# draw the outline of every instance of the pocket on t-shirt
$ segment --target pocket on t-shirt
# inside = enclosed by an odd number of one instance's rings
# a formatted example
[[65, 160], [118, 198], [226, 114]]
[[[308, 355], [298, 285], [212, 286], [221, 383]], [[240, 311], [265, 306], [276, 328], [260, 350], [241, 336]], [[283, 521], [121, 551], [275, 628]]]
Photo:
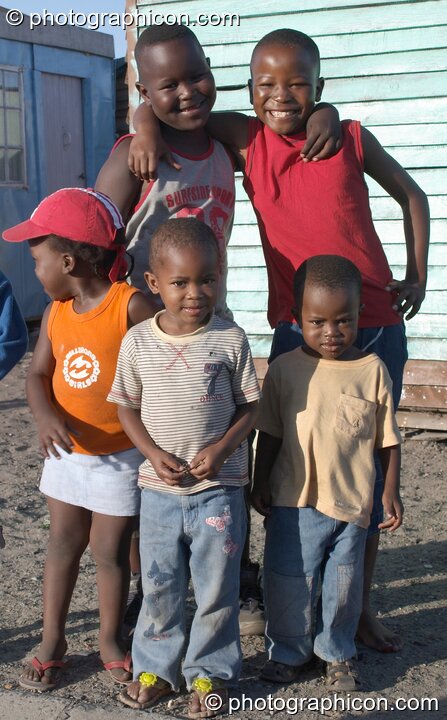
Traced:
[[370, 401], [341, 393], [336, 413], [336, 430], [349, 436], [363, 438], [370, 437], [373, 431], [373, 426], [376, 410], [376, 404]]

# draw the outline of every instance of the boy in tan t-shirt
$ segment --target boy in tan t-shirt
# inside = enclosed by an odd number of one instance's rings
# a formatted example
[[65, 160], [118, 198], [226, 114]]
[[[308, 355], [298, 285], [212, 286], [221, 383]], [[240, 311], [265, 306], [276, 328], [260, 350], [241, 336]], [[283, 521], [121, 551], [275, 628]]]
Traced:
[[[373, 453], [378, 450], [385, 480], [383, 502], [386, 518], [378, 527], [394, 531], [401, 525], [403, 509], [399, 494], [400, 436], [394, 416], [391, 381], [385, 366], [375, 354], [366, 354], [355, 347], [360, 308], [361, 276], [353, 262], [336, 255], [318, 255], [304, 262], [296, 272], [294, 281], [295, 315], [303, 334], [304, 346], [278, 357], [271, 365], [265, 379], [259, 421], [260, 436], [258, 441], [252, 502], [257, 511], [267, 517], [264, 581], [267, 620], [266, 641], [269, 659], [262, 671], [263, 679], [284, 683], [299, 678], [300, 667], [315, 654], [327, 662], [327, 685], [334, 690], [356, 690], [360, 683], [351, 659], [356, 652], [354, 639], [362, 606], [363, 565], [366, 534], [372, 505], [375, 473]], [[319, 577], [322, 585], [315, 632], [312, 632], [312, 611]]]

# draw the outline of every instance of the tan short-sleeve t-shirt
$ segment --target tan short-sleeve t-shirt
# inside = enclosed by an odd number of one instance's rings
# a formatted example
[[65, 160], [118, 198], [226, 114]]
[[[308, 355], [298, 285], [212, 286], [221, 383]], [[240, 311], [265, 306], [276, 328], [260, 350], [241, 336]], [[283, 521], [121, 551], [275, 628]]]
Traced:
[[327, 360], [311, 357], [300, 348], [281, 356], [272, 363], [265, 379], [257, 427], [261, 430], [283, 441], [271, 473], [270, 482], [273, 506], [299, 507], [312, 506], [330, 517], [368, 527], [372, 504], [375, 473], [373, 449], [392, 446], [402, 442], [393, 408], [391, 379], [383, 362], [374, 354], [350, 361]]

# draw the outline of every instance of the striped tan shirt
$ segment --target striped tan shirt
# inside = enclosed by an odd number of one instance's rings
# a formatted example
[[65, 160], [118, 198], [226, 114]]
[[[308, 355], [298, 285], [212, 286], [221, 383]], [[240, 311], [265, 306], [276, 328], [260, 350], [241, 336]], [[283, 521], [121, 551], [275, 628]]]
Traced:
[[[175, 455], [181, 463], [189, 463], [200, 450], [221, 439], [228, 429], [237, 406], [259, 400], [260, 393], [250, 349], [244, 331], [236, 325], [214, 315], [206, 326], [191, 334], [180, 336], [169, 336], [160, 329], [158, 322], [159, 313], [156, 317], [135, 326], [124, 337], [119, 355], [115, 378], [107, 400], [121, 405], [140, 410], [142, 422], [152, 439], [160, 448]], [[181, 486], [169, 486], [158, 478], [150, 462], [146, 460], [140, 467], [139, 486], [179, 494], [192, 494], [217, 485], [241, 486], [248, 482], [247, 444], [245, 440], [225, 462], [216, 478], [199, 482], [187, 474]]]

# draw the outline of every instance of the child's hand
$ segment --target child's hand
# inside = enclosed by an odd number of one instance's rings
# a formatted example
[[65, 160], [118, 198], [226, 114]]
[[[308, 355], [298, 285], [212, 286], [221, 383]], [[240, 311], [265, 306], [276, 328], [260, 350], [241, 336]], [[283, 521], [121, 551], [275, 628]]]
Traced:
[[181, 165], [175, 161], [170, 149], [164, 140], [160, 133], [158, 133], [158, 138], [154, 138], [153, 132], [150, 133], [140, 130], [132, 139], [129, 149], [128, 165], [131, 172], [143, 181], [154, 181], [157, 177], [157, 171], [160, 160], [165, 160], [166, 163], [177, 170], [181, 170]]
[[203, 449], [194, 457], [189, 466], [189, 471], [198, 481], [209, 480], [215, 478], [226, 459], [227, 459], [228, 455], [224, 448], [222, 448], [218, 442]]
[[73, 442], [69, 433], [77, 435], [76, 431], [69, 428], [62, 416], [55, 412], [51, 411], [41, 416], [36, 420], [40, 447], [45, 458], [49, 459], [51, 454], [59, 460], [61, 456], [55, 446], [56, 444], [67, 453], [72, 453]]
[[180, 485], [184, 474], [184, 468], [173, 455], [159, 448], [156, 448], [151, 451], [149, 459], [158, 477], [168, 485], [172, 486], [176, 486]]
[[384, 492], [382, 499], [384, 509], [385, 519], [383, 522], [378, 525], [379, 529], [384, 530], [394, 531], [401, 526], [403, 517], [404, 508], [399, 493], [389, 496]]
[[387, 285], [386, 290], [390, 292], [397, 292], [397, 296], [393, 305], [393, 309], [408, 320], [415, 316], [419, 310], [425, 297], [426, 288], [425, 283], [411, 283], [407, 281], [399, 281], [393, 280]]
[[271, 506], [272, 502], [271, 493], [269, 487], [261, 487], [254, 485], [250, 498], [251, 504], [256, 511], [264, 517], [268, 517], [271, 513]]
[[306, 129], [306, 142], [301, 152], [301, 156], [304, 162], [326, 159], [336, 154], [341, 147], [342, 143], [341, 125], [338, 112], [335, 107], [322, 103], [315, 108], [315, 109], [308, 119]]

